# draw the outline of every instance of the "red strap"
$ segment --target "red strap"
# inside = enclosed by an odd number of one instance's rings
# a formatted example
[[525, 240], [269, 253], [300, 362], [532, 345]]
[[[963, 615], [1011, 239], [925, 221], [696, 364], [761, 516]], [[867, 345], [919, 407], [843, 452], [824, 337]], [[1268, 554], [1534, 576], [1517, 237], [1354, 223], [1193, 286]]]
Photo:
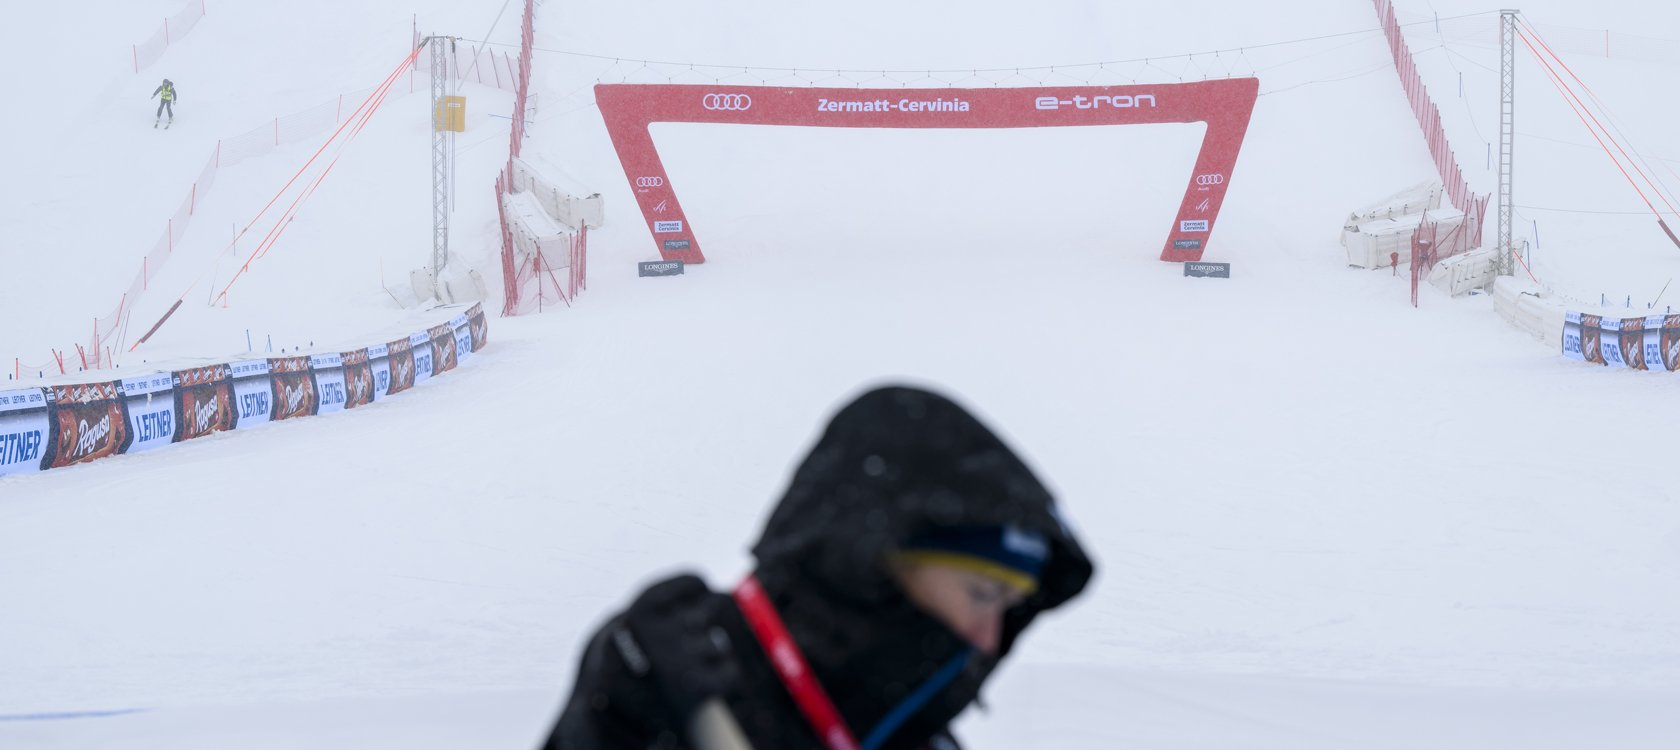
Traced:
[[750, 574], [734, 592], [734, 597], [746, 620], [784, 685], [789, 691], [809, 723], [830, 750], [858, 750], [857, 742], [832, 702], [818, 681], [756, 578]]

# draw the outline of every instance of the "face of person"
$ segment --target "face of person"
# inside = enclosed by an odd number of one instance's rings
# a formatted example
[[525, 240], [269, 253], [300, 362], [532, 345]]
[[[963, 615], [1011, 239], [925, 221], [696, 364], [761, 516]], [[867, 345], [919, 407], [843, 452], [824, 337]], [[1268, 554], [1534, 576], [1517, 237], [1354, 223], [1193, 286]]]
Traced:
[[988, 655], [995, 654], [999, 646], [1004, 614], [1023, 599], [1025, 594], [1014, 586], [976, 571], [935, 563], [899, 563], [894, 566], [894, 575], [910, 600], [922, 610], [942, 622], [964, 640]]

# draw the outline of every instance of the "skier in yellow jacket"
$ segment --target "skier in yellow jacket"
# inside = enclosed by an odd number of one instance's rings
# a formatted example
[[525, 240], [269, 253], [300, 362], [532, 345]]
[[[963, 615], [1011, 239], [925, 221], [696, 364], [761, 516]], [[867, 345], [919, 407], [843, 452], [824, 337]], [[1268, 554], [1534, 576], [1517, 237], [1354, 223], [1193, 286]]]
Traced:
[[172, 82], [168, 79], [163, 79], [162, 83], [154, 91], [151, 97], [161, 97], [154, 124], [155, 129], [161, 120], [166, 108], [168, 111], [170, 124], [173, 120], [173, 103], [177, 97], [177, 92]]

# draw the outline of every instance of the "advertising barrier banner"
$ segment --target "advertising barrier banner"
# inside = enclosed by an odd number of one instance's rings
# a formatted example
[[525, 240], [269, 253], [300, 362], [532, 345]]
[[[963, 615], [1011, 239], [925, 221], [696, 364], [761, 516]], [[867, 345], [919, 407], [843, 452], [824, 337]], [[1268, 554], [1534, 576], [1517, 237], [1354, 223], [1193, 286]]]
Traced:
[[43, 468], [60, 468], [112, 456], [124, 451], [132, 439], [125, 413], [121, 388], [116, 381], [45, 387], [48, 405], [51, 454]]
[[368, 349], [364, 348], [341, 354], [343, 378], [346, 395], [345, 408], [349, 409], [372, 403], [375, 397], [374, 377], [369, 360]]
[[1645, 361], [1644, 350], [1645, 330], [1644, 332], [1645, 317], [1625, 318], [1620, 321], [1620, 357], [1626, 366], [1633, 369], [1644, 370], [1648, 369]]
[[273, 421], [355, 408], [413, 387], [418, 382], [454, 368], [487, 343], [487, 325], [481, 304], [476, 304], [447, 322], [401, 339], [347, 352], [245, 360], [107, 381], [0, 391], [0, 476], [65, 467], [123, 453], [143, 451], [228, 430], [250, 428]]
[[236, 409], [234, 429], [245, 429], [265, 424], [272, 421], [274, 401], [271, 381], [269, 359], [258, 359], [230, 363], [229, 369]]
[[[391, 395], [413, 388], [417, 380], [416, 376], [418, 368], [413, 350], [408, 338], [388, 342], [388, 365], [390, 376], [386, 392]], [[429, 357], [429, 344], [426, 353]], [[429, 358], [427, 363], [429, 372]]]
[[1601, 361], [1608, 366], [1615, 367], [1626, 367], [1627, 363], [1622, 358], [1622, 350], [1620, 344], [1621, 319], [1612, 318], [1601, 318], [1598, 326], [1599, 334], [1598, 338], [1601, 350], [1600, 357]]
[[1567, 358], [1582, 361], [1586, 360], [1583, 351], [1582, 315], [1578, 312], [1572, 311], [1566, 311], [1562, 339], [1562, 353]]
[[417, 332], [410, 335], [408, 342], [414, 365], [413, 383], [417, 384], [432, 377], [434, 364], [434, 348], [432, 344], [432, 338], [430, 332]]
[[457, 363], [464, 361], [473, 354], [472, 342], [472, 335], [467, 321], [463, 318], [461, 325], [452, 328]]
[[[664, 261], [704, 262], [695, 224], [685, 213], [649, 130], [652, 123], [687, 123], [895, 129], [1029, 128], [1170, 123], [1206, 123], [1200, 150], [1186, 172], [1186, 186], [1159, 255], [1164, 262], [1199, 261], [1212, 238], [1258, 94], [1258, 78], [1246, 77], [1171, 84], [1013, 88], [973, 88], [879, 89], [670, 84], [597, 84], [594, 98], [651, 236]], [[1123, 169], [1097, 160], [1080, 167], [1090, 169]]]
[[274, 403], [271, 419], [277, 421], [316, 414], [319, 401], [308, 356], [269, 358], [271, 394]]
[[43, 471], [50, 437], [47, 402], [43, 390], [39, 388], [0, 391], [0, 476]]
[[1660, 346], [1660, 357], [1668, 371], [1680, 371], [1680, 314], [1663, 316], [1659, 334]]
[[120, 384], [126, 403], [126, 409], [132, 440], [124, 453], [134, 453], [165, 446], [176, 441], [175, 436], [179, 419], [173, 394], [174, 378], [172, 373], [164, 372], [120, 380]]
[[224, 363], [209, 366], [176, 371], [172, 374], [175, 410], [179, 418], [174, 440], [178, 442], [201, 437], [217, 432], [233, 429], [236, 419], [236, 411], [230, 367]]
[[475, 304], [468, 312], [468, 319], [472, 340], [472, 351], [476, 352], [482, 349], [488, 341], [487, 324], [481, 304]]
[[1590, 363], [1605, 364], [1600, 343], [1601, 339], [1601, 326], [1602, 316], [1583, 314], [1580, 316], [1581, 350], [1583, 360]]
[[337, 353], [308, 355], [311, 374], [316, 387], [317, 406], [315, 414], [325, 414], [345, 411], [347, 398], [341, 355]]
[[432, 344], [434, 356], [431, 375], [435, 376], [454, 369], [457, 363], [457, 349], [452, 328], [448, 324], [431, 327], [428, 331]]
[[389, 344], [377, 344], [366, 348], [365, 350], [372, 378], [373, 400], [385, 399], [390, 392], [391, 376]]

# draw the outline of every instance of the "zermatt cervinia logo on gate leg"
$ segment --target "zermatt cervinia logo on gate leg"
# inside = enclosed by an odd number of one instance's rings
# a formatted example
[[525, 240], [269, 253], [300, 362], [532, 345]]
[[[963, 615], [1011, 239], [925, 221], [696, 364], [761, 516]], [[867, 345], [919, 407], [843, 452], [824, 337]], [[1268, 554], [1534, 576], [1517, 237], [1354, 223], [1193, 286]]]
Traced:
[[1210, 243], [1258, 93], [1257, 78], [1236, 78], [1177, 84], [975, 89], [855, 89], [643, 84], [603, 84], [595, 87], [596, 100], [647, 226], [663, 260], [698, 264], [705, 260], [692, 217], [686, 216], [649, 132], [649, 125], [659, 122], [877, 128], [1015, 128], [1205, 122], [1206, 130], [1196, 161], [1187, 166], [1183, 196], [1161, 244], [1160, 260], [1172, 262], [1199, 261]]

